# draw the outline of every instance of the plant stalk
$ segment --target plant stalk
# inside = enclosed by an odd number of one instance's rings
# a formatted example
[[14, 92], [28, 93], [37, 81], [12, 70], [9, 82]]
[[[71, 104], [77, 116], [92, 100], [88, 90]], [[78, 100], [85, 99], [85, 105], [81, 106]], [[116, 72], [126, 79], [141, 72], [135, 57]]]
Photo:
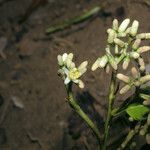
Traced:
[[101, 138], [100, 133], [98, 128], [93, 122], [81, 108], [75, 100], [72, 93], [72, 85], [70, 84], [67, 86], [66, 86], [68, 97], [68, 101], [70, 105], [75, 111], [87, 124], [92, 130], [96, 137], [99, 143], [100, 149], [101, 147]]
[[112, 111], [113, 103], [115, 99], [115, 92], [116, 80], [116, 76], [115, 78], [116, 73], [114, 72], [112, 72], [112, 76], [110, 86], [109, 93], [108, 102], [109, 100], [108, 104], [109, 102], [108, 106], [108, 110], [106, 119], [105, 126], [104, 136], [102, 150], [106, 150], [107, 146], [108, 136], [109, 134], [110, 124], [112, 117], [112, 113], [111, 115]]

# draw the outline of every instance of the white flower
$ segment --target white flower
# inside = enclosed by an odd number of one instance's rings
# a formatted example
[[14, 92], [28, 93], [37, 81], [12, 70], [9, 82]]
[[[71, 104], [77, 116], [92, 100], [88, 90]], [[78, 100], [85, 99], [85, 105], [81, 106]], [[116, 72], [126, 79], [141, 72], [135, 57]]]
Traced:
[[61, 56], [62, 55], [58, 55], [57, 60], [58, 58], [58, 63], [60, 67], [59, 72], [64, 80], [64, 84], [66, 85], [70, 83], [71, 82], [73, 82], [79, 85], [80, 88], [83, 88], [84, 87], [84, 83], [79, 79], [87, 70], [87, 66], [88, 62], [86, 61], [85, 61], [82, 63], [81, 64], [78, 68], [76, 67], [74, 62], [72, 62], [73, 56], [73, 54], [71, 53], [69, 54], [65, 53]]

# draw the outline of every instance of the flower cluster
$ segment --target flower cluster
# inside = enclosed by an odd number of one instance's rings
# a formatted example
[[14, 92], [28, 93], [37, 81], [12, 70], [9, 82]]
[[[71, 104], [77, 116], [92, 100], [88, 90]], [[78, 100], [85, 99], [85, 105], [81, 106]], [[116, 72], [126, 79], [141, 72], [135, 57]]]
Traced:
[[[150, 46], [144, 46], [140, 47], [141, 41], [142, 40], [146, 39], [150, 39], [150, 33], [145, 33], [137, 34], [139, 23], [137, 20], [133, 21], [132, 25], [129, 27], [130, 19], [125, 19], [119, 26], [118, 21], [117, 19], [114, 19], [113, 23], [112, 28], [111, 28], [107, 30], [108, 36], [107, 40], [108, 44], [105, 50], [106, 52], [107, 53], [103, 56], [98, 58], [93, 65], [92, 68], [93, 71], [97, 69], [98, 68], [106, 68], [106, 72], [108, 69], [111, 65], [114, 70], [117, 70], [118, 66], [119, 63], [123, 63], [122, 66], [124, 70], [126, 70], [128, 66], [131, 59], [140, 59], [140, 60], [137, 60], [141, 62], [141, 52], [142, 53], [150, 50]], [[140, 68], [143, 69], [145, 68]]]
[[85, 61], [82, 63], [81, 64], [79, 67], [76, 67], [74, 62], [72, 61], [73, 59], [73, 54], [71, 53], [69, 54], [65, 53], [61, 56], [62, 55], [58, 55], [57, 60], [58, 58], [58, 62], [60, 69], [58, 70], [58, 74], [61, 75], [64, 80], [64, 84], [66, 85], [70, 83], [71, 82], [73, 82], [79, 85], [80, 88], [84, 88], [84, 82], [83, 84], [82, 80], [78, 79], [86, 72], [87, 68], [87, 66], [88, 62], [86, 61]]
[[126, 85], [121, 88], [120, 93], [121, 94], [123, 94], [130, 90], [131, 88], [135, 86], [136, 87], [138, 87], [145, 83], [150, 81], [150, 74], [147, 74], [141, 77], [140, 74], [135, 67], [132, 67], [131, 71], [132, 75], [132, 77], [127, 76], [120, 73], [117, 74], [117, 78], [125, 83]]

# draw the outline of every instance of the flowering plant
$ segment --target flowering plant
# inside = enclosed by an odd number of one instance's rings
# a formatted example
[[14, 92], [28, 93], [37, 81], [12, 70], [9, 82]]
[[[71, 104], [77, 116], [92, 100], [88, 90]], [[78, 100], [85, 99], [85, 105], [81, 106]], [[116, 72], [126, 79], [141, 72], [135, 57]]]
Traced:
[[[146, 69], [144, 60], [142, 56], [142, 53], [150, 51], [150, 46], [140, 46], [141, 42], [144, 40], [150, 39], [150, 33], [142, 33], [138, 34], [139, 23], [136, 19], [129, 27], [130, 19], [125, 19], [119, 26], [118, 20], [114, 18], [113, 22], [112, 27], [107, 30], [108, 35], [106, 48], [105, 49], [105, 55], [98, 57], [92, 66], [90, 70], [94, 71], [99, 68], [105, 69], [106, 73], [111, 73], [111, 79], [109, 87], [108, 100], [108, 110], [104, 128], [104, 133], [100, 133], [99, 129], [83, 110], [81, 108], [76, 101], [73, 96], [72, 91], [72, 87], [73, 83], [77, 84], [80, 88], [84, 88], [84, 84], [80, 78], [87, 70], [88, 61], [84, 61], [78, 68], [73, 61], [73, 53], [68, 54], [58, 55], [58, 61], [59, 67], [58, 74], [63, 78], [66, 88], [68, 96], [68, 102], [72, 107], [87, 124], [93, 131], [96, 136], [98, 140], [100, 145], [100, 149], [105, 150], [107, 149], [108, 144], [109, 130], [113, 119], [117, 116], [121, 117], [124, 114], [128, 114], [129, 120], [134, 122], [134, 127], [132, 127], [124, 140], [120, 146], [118, 146], [118, 150], [121, 150], [126, 148], [130, 145], [132, 140], [136, 134], [139, 134], [146, 137], [147, 144], [150, 144], [150, 135], [149, 131], [150, 123], [150, 86], [143, 88], [143, 84], [144, 85], [150, 81], [150, 73]], [[120, 94], [126, 94], [130, 89], [134, 89], [134, 93], [131, 97], [129, 101], [120, 105], [120, 106], [115, 109], [113, 104], [116, 99], [116, 95], [119, 91]], [[130, 67], [132, 75], [125, 75], [121, 72], [128, 69], [131, 61], [135, 63]], [[120, 88], [120, 82], [123, 82], [124, 85]]]

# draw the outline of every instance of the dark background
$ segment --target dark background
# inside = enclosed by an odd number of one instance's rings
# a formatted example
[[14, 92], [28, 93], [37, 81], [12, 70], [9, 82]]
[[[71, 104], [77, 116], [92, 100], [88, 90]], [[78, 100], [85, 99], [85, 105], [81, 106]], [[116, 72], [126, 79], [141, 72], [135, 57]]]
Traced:
[[[140, 27], [139, 32], [150, 32], [150, 0], [144, 0], [0, 0], [0, 87], [0, 150], [64, 150], [77, 149], [81, 150], [92, 149], [97, 149], [98, 147], [94, 136], [80, 118], [72, 112], [66, 101], [66, 92], [62, 81], [57, 75], [58, 66], [57, 65], [57, 55], [66, 52], [73, 52], [75, 55], [75, 61], [78, 65], [85, 60], [89, 61], [88, 73], [83, 77], [86, 87], [82, 90], [75, 87], [74, 91], [76, 96], [84, 110], [95, 120], [102, 132], [103, 119], [106, 115], [107, 105], [107, 96], [109, 77], [103, 70], [94, 72], [90, 71], [90, 67], [97, 57], [103, 55], [106, 42], [106, 31], [111, 25], [113, 19], [116, 18], [120, 21], [128, 17], [132, 20], [137, 19], [140, 23]], [[71, 26], [69, 29], [50, 35], [45, 35], [45, 29], [62, 21], [79, 15], [95, 6], [101, 6], [105, 1], [106, 5], [98, 16], [76, 25]], [[123, 121], [119, 121], [119, 123], [115, 124], [112, 128], [110, 144], [118, 138], [125, 135], [127, 129]], [[150, 52], [144, 55], [147, 64], [149, 62]], [[110, 149], [115, 149], [113, 145]]]

